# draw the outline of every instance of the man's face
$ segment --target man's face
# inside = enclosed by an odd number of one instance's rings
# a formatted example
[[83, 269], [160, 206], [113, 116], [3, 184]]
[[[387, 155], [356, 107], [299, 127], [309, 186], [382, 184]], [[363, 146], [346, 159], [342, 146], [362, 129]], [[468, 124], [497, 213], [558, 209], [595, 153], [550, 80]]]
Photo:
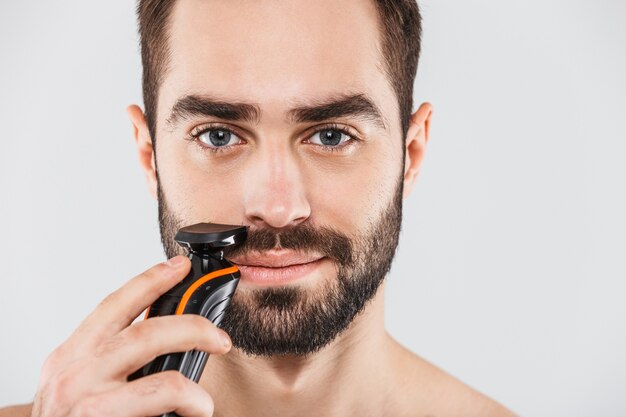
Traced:
[[[387, 271], [396, 248], [401, 215], [403, 142], [396, 97], [383, 70], [375, 5], [364, 1], [278, 1], [177, 1], [170, 20], [170, 65], [159, 90], [156, 137], [160, 228], [167, 257], [185, 253], [172, 238], [180, 227], [200, 222], [250, 225], [249, 242], [229, 256], [241, 266], [242, 278], [222, 326], [230, 334], [236, 347], [253, 354], [305, 354], [318, 350], [340, 333], [374, 294]], [[265, 269], [248, 267], [264, 260], [308, 263], [297, 279], [262, 281]], [[281, 275], [273, 268], [269, 276]]]

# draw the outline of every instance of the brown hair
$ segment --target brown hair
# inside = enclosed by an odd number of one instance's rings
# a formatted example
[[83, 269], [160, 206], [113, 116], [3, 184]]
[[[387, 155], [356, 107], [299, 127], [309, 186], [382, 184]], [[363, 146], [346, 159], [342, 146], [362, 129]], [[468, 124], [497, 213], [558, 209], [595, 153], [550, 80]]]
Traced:
[[[421, 29], [421, 17], [416, 0], [373, 0], [380, 15], [379, 30], [382, 35], [381, 40], [382, 52], [386, 74], [390, 81], [398, 100], [402, 133], [406, 134], [412, 109], [413, 85], [420, 53]], [[138, 19], [143, 71], [143, 97], [147, 122], [154, 148], [156, 148], [156, 117], [158, 90], [169, 63], [170, 55], [168, 40], [169, 19], [175, 0], [138, 0], [136, 10]]]

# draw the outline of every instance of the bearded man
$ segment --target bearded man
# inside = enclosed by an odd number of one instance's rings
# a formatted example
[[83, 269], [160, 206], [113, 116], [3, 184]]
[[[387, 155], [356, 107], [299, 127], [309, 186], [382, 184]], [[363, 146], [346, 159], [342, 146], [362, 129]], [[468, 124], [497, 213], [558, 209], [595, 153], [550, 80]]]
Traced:
[[[414, 187], [428, 140], [432, 106], [424, 102], [413, 112], [413, 84], [419, 58], [421, 25], [418, 7], [413, 0], [288, 0], [284, 1], [140, 0], [137, 8], [142, 51], [144, 109], [132, 104], [128, 109], [140, 160], [150, 193], [158, 200], [160, 231], [165, 252], [170, 261], [152, 267], [106, 298], [68, 339], [46, 358], [34, 404], [5, 410], [5, 415], [60, 416], [149, 416], [172, 412], [182, 416], [361, 416], [511, 416], [511, 412], [406, 349], [389, 335], [384, 326], [384, 284], [398, 243], [404, 199]], [[180, 227], [202, 222], [249, 226], [248, 241], [226, 254], [241, 269], [241, 280], [220, 328], [198, 315], [156, 317], [141, 321], [133, 320], [149, 305], [188, 274], [191, 263], [173, 237]], [[172, 370], [129, 381], [127, 376], [159, 355], [195, 349], [211, 354], [198, 385]]]

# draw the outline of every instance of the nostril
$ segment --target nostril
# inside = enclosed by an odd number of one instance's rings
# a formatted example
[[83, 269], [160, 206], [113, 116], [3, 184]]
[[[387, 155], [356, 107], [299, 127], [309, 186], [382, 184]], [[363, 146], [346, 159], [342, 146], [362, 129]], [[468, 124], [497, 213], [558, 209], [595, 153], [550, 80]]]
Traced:
[[281, 229], [299, 224], [307, 220], [310, 212], [309, 210], [303, 210], [297, 207], [291, 207], [276, 205], [274, 205], [263, 210], [259, 210], [252, 212], [249, 211], [246, 217], [250, 223], [260, 228]]
[[244, 198], [244, 213], [247, 221], [258, 227], [263, 228], [281, 229], [287, 227], [296, 225], [308, 219], [310, 215], [310, 204], [304, 193], [303, 187], [297, 186], [294, 184], [286, 184], [285, 181], [274, 181], [269, 184], [263, 182], [255, 184], [252, 178], [246, 190], [246, 194]]

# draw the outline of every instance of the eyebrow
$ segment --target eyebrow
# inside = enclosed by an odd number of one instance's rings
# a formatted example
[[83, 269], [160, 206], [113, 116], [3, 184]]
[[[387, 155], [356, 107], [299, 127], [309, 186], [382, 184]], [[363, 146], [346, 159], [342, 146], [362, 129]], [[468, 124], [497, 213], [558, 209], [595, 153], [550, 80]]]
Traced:
[[329, 99], [319, 100], [294, 108], [288, 112], [289, 119], [294, 122], [319, 122], [331, 119], [345, 117], [354, 117], [363, 119], [374, 123], [383, 129], [386, 129], [386, 124], [381, 112], [371, 99], [364, 94], [342, 94], [334, 96]]
[[[386, 130], [386, 124], [381, 112], [371, 99], [364, 94], [358, 94], [340, 94], [323, 99], [307, 101], [291, 109], [287, 113], [288, 120], [295, 123], [312, 122], [317, 122], [344, 117], [356, 117], [373, 123]], [[242, 102], [230, 102], [204, 95], [187, 95], [176, 101], [165, 123], [173, 129], [180, 120], [201, 116], [210, 116], [231, 121], [244, 121], [253, 124], [259, 124], [261, 112], [257, 104]]]
[[257, 124], [260, 118], [260, 110], [258, 106], [252, 104], [241, 102], [230, 102], [224, 101], [207, 96], [191, 95], [187, 95], [177, 100], [172, 109], [169, 116], [166, 121], [166, 124], [174, 128], [180, 120], [200, 116], [211, 116], [226, 120], [235, 121], [245, 121], [253, 124]]

